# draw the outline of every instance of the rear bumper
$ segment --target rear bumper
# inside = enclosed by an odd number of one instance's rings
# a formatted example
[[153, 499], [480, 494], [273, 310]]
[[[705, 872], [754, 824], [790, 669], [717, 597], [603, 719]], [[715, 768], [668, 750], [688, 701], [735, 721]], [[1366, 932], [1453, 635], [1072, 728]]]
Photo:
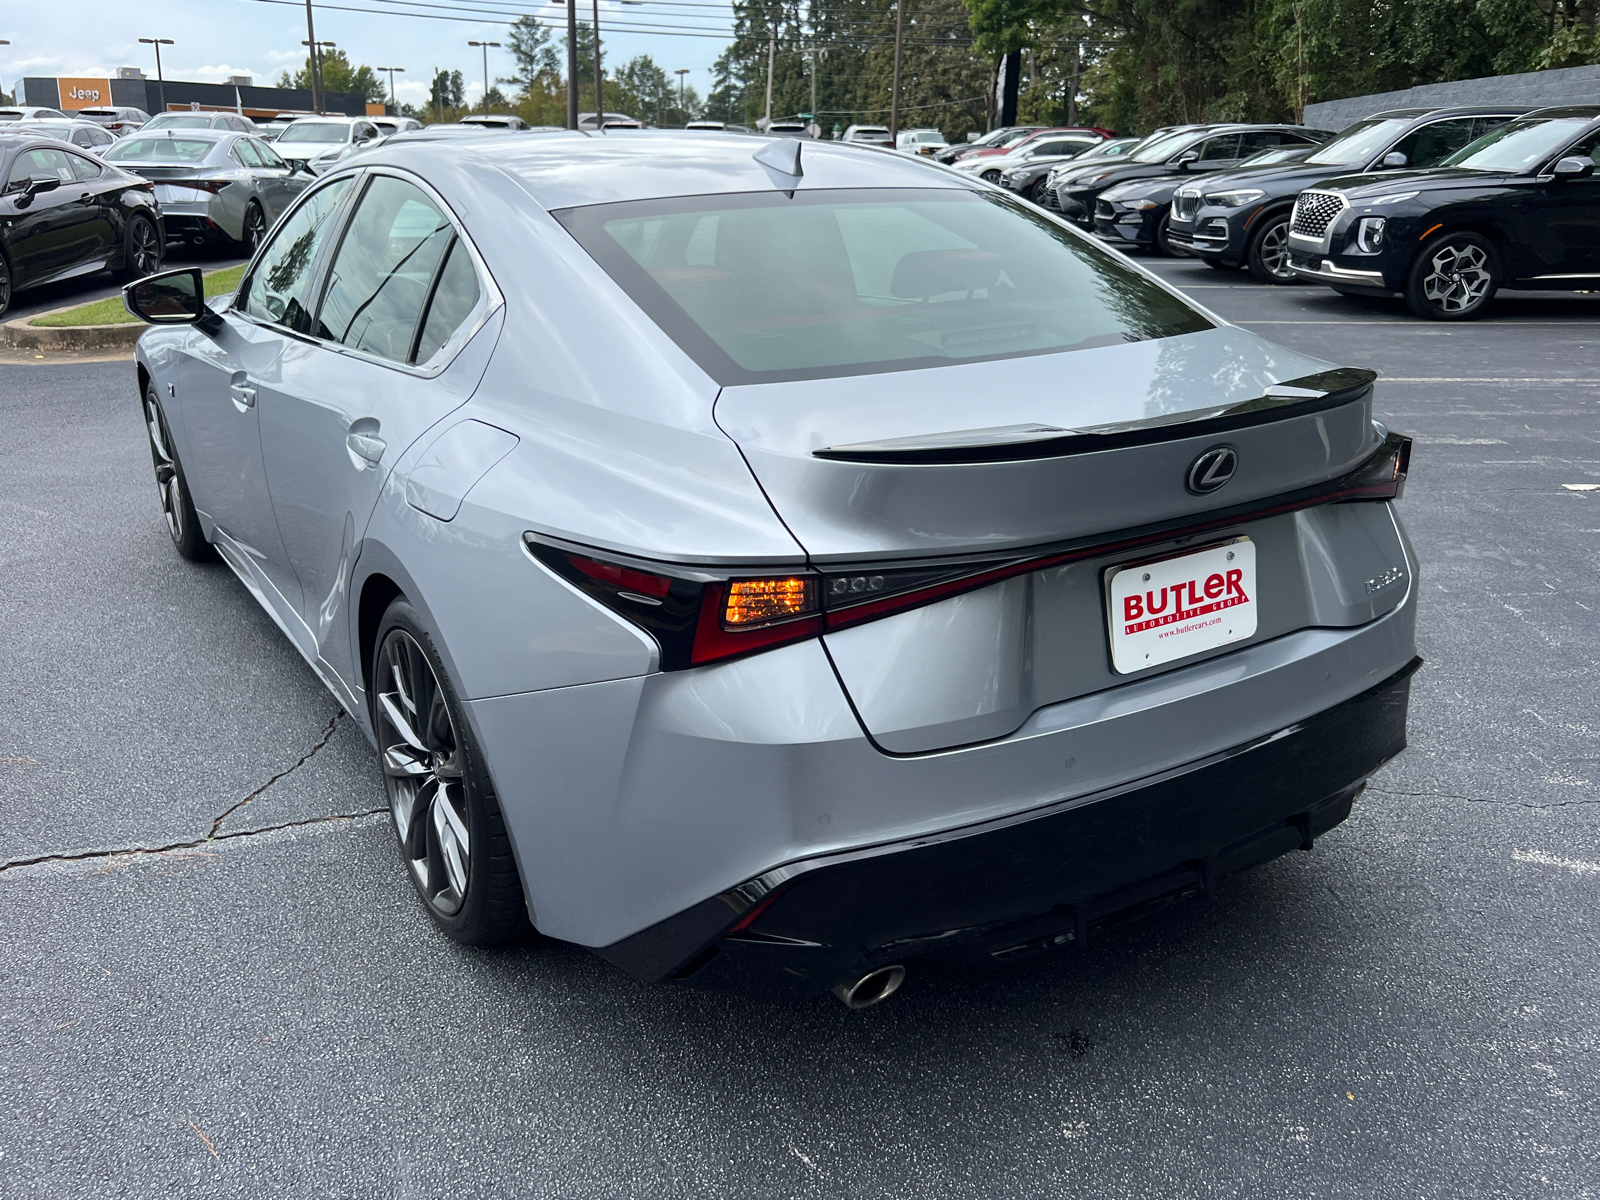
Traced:
[[641, 979], [766, 992], [812, 993], [883, 964], [924, 956], [1002, 961], [1067, 944], [1083, 945], [1103, 930], [1209, 889], [1216, 881], [1301, 847], [1343, 821], [1366, 779], [1405, 747], [1410, 677], [1422, 660], [1414, 659], [1398, 672], [1347, 701], [1242, 745], [1151, 777], [1017, 816], [887, 845], [793, 862], [728, 890], [596, 953]]

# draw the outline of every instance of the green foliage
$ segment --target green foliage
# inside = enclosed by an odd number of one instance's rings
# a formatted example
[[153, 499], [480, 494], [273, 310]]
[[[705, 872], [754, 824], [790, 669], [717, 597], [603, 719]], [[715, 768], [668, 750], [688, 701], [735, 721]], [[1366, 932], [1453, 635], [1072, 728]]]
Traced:
[[[370, 102], [384, 102], [388, 95], [388, 82], [367, 65], [353, 66], [344, 51], [336, 48], [325, 50], [319, 55], [324, 92], [355, 94]], [[310, 56], [293, 76], [285, 70], [280, 77], [279, 86], [307, 90], [311, 88]]]

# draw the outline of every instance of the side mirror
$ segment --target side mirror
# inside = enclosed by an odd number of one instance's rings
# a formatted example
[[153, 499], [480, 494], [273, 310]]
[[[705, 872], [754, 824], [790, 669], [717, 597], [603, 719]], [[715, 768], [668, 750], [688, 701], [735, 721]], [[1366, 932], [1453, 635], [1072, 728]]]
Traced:
[[1392, 151], [1383, 156], [1380, 166], [1386, 169], [1403, 168], [1408, 165], [1408, 157], [1404, 152]]
[[316, 173], [311, 166], [309, 159], [301, 158], [296, 158], [291, 160], [291, 172], [303, 172], [314, 177]]
[[1192, 164], [1199, 161], [1200, 156], [1198, 151], [1191, 149], [1182, 153], [1172, 160], [1174, 165], [1180, 170], [1185, 171], [1189, 170]]
[[23, 204], [30, 202], [36, 195], [58, 189], [61, 185], [61, 181], [54, 175], [33, 175], [26, 182], [22, 189], [19, 201]]
[[204, 304], [204, 289], [199, 268], [188, 268], [155, 274], [126, 285], [123, 289], [124, 306], [134, 316], [147, 323], [159, 325], [193, 324], [202, 320], [209, 311]]
[[1593, 174], [1596, 165], [1592, 158], [1580, 155], [1562, 157], [1553, 167], [1553, 173], [1557, 179], [1570, 179], [1587, 178]]

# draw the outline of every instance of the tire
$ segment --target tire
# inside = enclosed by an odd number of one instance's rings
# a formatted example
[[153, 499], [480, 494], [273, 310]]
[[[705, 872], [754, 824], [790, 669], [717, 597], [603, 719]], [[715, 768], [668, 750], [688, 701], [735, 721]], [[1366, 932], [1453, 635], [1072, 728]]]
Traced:
[[267, 225], [264, 213], [259, 203], [253, 200], [247, 206], [242, 228], [243, 235], [239, 243], [243, 248], [247, 257], [252, 257], [264, 239], [267, 231]]
[[1000, 170], [989, 170], [981, 173], [980, 177], [984, 181], [998, 186], [1001, 176]]
[[1298, 278], [1290, 268], [1288, 250], [1289, 215], [1284, 213], [1269, 218], [1261, 224], [1252, 236], [1248, 245], [1245, 265], [1253, 279], [1266, 284], [1285, 284], [1297, 282]]
[[1408, 306], [1417, 316], [1433, 320], [1462, 320], [1480, 317], [1500, 286], [1500, 270], [1494, 246], [1480, 234], [1464, 231], [1445, 235], [1425, 244], [1408, 272], [1403, 295]]
[[9, 311], [13, 292], [11, 275], [9, 266], [3, 254], [0, 254], [0, 319]]
[[1173, 245], [1169, 240], [1170, 222], [1170, 212], [1163, 214], [1158, 223], [1154, 234], [1153, 249], [1159, 256], [1171, 258], [1184, 258], [1193, 257], [1188, 251]]
[[471, 945], [494, 945], [528, 933], [530, 926], [509, 837], [484, 761], [432, 639], [415, 610], [403, 597], [392, 602], [379, 625], [369, 689], [383, 780], [402, 860], [419, 898], [437, 926], [454, 941]]
[[215, 552], [204, 539], [178, 455], [153, 383], [146, 391], [143, 401], [145, 424], [161, 507], [174, 546], [180, 556], [194, 562], [210, 561]]
[[1041, 178], [1029, 188], [1027, 198], [1032, 202], [1042, 207], [1046, 206], [1046, 192], [1045, 179]]
[[124, 259], [123, 266], [114, 272], [122, 282], [130, 282], [159, 271], [163, 255], [164, 245], [161, 232], [150, 218], [141, 213], [133, 215], [128, 221], [124, 232], [123, 253]]

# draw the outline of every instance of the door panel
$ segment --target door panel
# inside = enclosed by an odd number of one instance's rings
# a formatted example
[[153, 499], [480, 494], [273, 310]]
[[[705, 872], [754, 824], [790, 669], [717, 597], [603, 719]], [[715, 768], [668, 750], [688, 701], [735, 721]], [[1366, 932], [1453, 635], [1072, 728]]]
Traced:
[[98, 243], [94, 228], [99, 211], [88, 186], [76, 178], [68, 151], [42, 148], [23, 151], [14, 161], [8, 176], [8, 189], [24, 184], [31, 176], [48, 176], [60, 181], [56, 190], [39, 193], [26, 203], [14, 193], [7, 198], [16, 215], [10, 238], [14, 268], [23, 281], [34, 282], [65, 272], [79, 264], [94, 259]]
[[[485, 370], [499, 326], [498, 319], [483, 327], [441, 373], [430, 377], [409, 366], [428, 318], [429, 296], [444, 296], [440, 269], [455, 256], [455, 230], [431, 199], [414, 185], [389, 175], [372, 176], [329, 268], [326, 291], [315, 323], [320, 341], [287, 346], [275, 377], [263, 383], [260, 395], [263, 446], [269, 485], [289, 558], [301, 583], [301, 617], [310, 630], [320, 659], [354, 691], [360, 688], [355, 658], [343, 633], [352, 556], [391, 467], [423, 432], [470, 398]], [[456, 315], [456, 329], [469, 329], [474, 307]]]

